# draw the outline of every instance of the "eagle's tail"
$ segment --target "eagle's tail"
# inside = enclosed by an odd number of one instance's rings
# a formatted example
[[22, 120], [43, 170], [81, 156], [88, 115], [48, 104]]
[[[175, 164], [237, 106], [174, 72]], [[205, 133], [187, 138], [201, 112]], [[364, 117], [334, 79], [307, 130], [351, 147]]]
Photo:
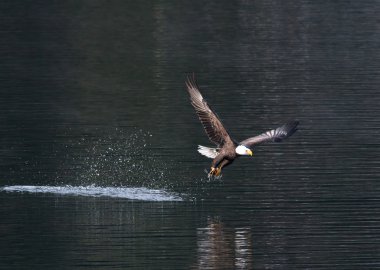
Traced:
[[198, 145], [198, 152], [203, 155], [209, 158], [210, 158], [214, 159], [219, 153], [219, 148], [212, 148], [204, 146]]

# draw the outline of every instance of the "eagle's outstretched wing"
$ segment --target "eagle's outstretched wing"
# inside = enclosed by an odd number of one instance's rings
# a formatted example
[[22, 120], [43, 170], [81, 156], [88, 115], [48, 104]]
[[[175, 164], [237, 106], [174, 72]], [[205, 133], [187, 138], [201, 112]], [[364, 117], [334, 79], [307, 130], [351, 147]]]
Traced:
[[201, 94], [193, 78], [188, 77], [188, 79], [186, 82], [187, 89], [190, 95], [191, 103], [195, 109], [198, 116], [211, 142], [215, 143], [218, 147], [222, 147], [226, 143], [233, 143], [228, 133], [224, 127], [221, 121], [217, 116], [211, 109]]
[[280, 142], [285, 139], [289, 137], [295, 132], [297, 131], [297, 125], [300, 123], [297, 121], [293, 121], [287, 123], [280, 127], [279, 128], [268, 131], [260, 135], [253, 137], [247, 139], [240, 142], [240, 144], [249, 147], [265, 142], [271, 141], [274, 142]]

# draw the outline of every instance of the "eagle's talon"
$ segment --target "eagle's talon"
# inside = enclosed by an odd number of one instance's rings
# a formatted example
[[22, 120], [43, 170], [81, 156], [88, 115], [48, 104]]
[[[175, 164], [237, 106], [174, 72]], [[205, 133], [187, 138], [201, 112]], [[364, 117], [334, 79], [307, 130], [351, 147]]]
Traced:
[[220, 176], [221, 172], [221, 168], [219, 167], [216, 168], [212, 167], [211, 168], [211, 169], [208, 175], [210, 179], [212, 177], [216, 177]]
[[210, 172], [209, 170], [208, 177], [209, 179], [213, 177], [215, 174], [215, 170], [217, 170], [213, 167], [211, 167]]

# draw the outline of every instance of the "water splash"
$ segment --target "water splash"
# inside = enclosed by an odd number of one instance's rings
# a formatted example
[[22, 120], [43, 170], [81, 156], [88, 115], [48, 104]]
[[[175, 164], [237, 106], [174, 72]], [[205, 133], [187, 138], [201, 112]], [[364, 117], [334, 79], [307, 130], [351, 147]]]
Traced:
[[176, 190], [183, 193], [183, 188], [175, 188], [181, 185], [183, 181], [174, 181], [174, 174], [171, 168], [173, 164], [168, 160], [168, 156], [156, 149], [151, 147], [153, 135], [149, 132], [132, 128], [100, 128], [96, 127], [82, 130], [70, 131], [70, 135], [64, 134], [55, 140], [51, 147], [44, 148], [41, 154], [30, 160], [26, 160], [13, 168], [11, 173], [2, 182], [2, 186], [12, 186], [16, 185], [35, 186], [86, 187], [90, 186], [107, 187], [142, 187], [153, 190]]
[[167, 169], [167, 164], [154, 154], [151, 150], [147, 151], [151, 134], [147, 132], [137, 131], [127, 134], [121, 129], [116, 129], [102, 134], [97, 130], [96, 137], [88, 136], [84, 136], [77, 140], [70, 141], [66, 146], [65, 153], [57, 172], [55, 184], [60, 185], [71, 184], [76, 186], [96, 184], [102, 186], [142, 186], [150, 188], [170, 188], [170, 183], [167, 182], [169, 172], [171, 171]]
[[151, 201], [184, 201], [178, 194], [168, 192], [164, 190], [143, 188], [115, 187], [101, 187], [92, 185], [90, 186], [32, 186], [15, 185], [17, 186], [7, 186], [0, 189], [1, 191], [12, 192], [42, 193], [47, 193], [61, 195], [86, 196], [93, 197], [101, 197], [120, 198], [132, 200]]

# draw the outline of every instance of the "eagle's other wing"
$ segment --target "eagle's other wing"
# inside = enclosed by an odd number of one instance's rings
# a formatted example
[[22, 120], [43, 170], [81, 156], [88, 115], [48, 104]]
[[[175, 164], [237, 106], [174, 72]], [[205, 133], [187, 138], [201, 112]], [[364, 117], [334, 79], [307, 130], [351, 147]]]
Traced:
[[211, 109], [201, 94], [193, 78], [189, 78], [186, 82], [187, 89], [190, 95], [191, 103], [195, 109], [198, 116], [207, 134], [210, 141], [214, 143], [219, 147], [222, 147], [226, 142], [231, 143], [232, 141], [228, 133], [224, 127], [221, 121], [217, 116]]
[[297, 125], [300, 123], [297, 121], [293, 121], [287, 123], [280, 127], [279, 128], [268, 131], [260, 135], [253, 137], [247, 139], [240, 142], [240, 144], [249, 147], [265, 142], [271, 141], [274, 142], [280, 142], [285, 139], [289, 137], [295, 132], [297, 131]]

